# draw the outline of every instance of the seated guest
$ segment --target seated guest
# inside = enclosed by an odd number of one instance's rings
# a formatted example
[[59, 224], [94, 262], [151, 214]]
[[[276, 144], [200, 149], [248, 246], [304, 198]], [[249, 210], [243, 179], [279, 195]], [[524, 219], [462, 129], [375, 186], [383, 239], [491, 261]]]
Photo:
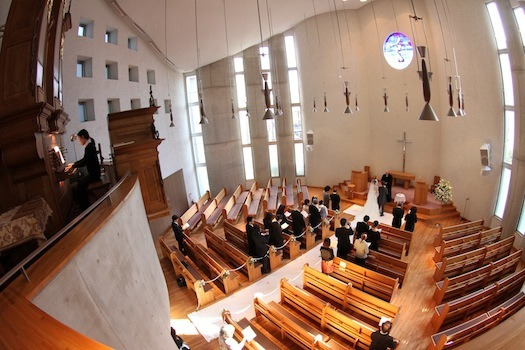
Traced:
[[325, 187], [323, 191], [323, 200], [324, 204], [328, 207], [330, 202], [330, 195], [329, 190], [330, 192], [330, 186], [325, 186]]
[[318, 208], [321, 216], [322, 221], [323, 220], [327, 219], [328, 215], [328, 210], [326, 206], [325, 205], [323, 200], [321, 200], [320, 202], [319, 200], [319, 204]]
[[273, 214], [269, 212], [267, 212], [263, 220], [264, 229], [267, 230], [269, 230], [272, 222]]
[[183, 254], [184, 252], [184, 247], [183, 242], [184, 238], [183, 231], [177, 220], [180, 218], [176, 215], [172, 215], [172, 229], [174, 233], [174, 235], [178, 243], [179, 249]]
[[307, 212], [308, 214], [310, 205], [310, 201], [309, 199], [305, 199], [302, 206], [302, 210]]
[[391, 349], [392, 350], [396, 348], [400, 341], [396, 339], [389, 335], [390, 330], [392, 326], [392, 321], [386, 321], [380, 324], [380, 328], [376, 331], [371, 334], [371, 344], [369, 348], [371, 350], [387, 350]]
[[402, 207], [402, 203], [398, 203], [396, 207], [393, 210], [393, 218], [392, 225], [393, 227], [400, 228], [402, 223], [402, 220], [404, 215], [404, 211]]
[[368, 257], [369, 250], [368, 246], [370, 245], [366, 242], [367, 237], [367, 233], [363, 233], [359, 239], [358, 239], [354, 242], [355, 258], [357, 264], [363, 266], [365, 265], [366, 258]]
[[250, 216], [247, 218], [246, 231], [248, 243], [249, 255], [253, 257], [256, 255], [255, 246], [254, 236], [260, 233], [260, 230], [258, 225], [254, 225], [253, 222], [253, 217]]
[[366, 214], [363, 218], [363, 221], [357, 223], [356, 226], [356, 238], [360, 238], [361, 235], [368, 232], [370, 228], [368, 224], [368, 222], [370, 219], [371, 218], [367, 215]]
[[284, 214], [286, 210], [286, 206], [282, 204], [280, 204], [276, 212], [276, 216], [279, 216], [284, 217]]
[[337, 193], [337, 191], [338, 190], [334, 189], [332, 195], [331, 193], [330, 198], [332, 210], [340, 210], [340, 197]]
[[243, 338], [239, 344], [233, 337], [235, 330], [234, 325], [227, 324], [221, 327], [218, 339], [219, 343], [219, 350], [242, 350], [246, 342], [246, 338]]
[[75, 192], [76, 201], [82, 211], [88, 208], [90, 204], [87, 191], [89, 184], [95, 182], [100, 181], [101, 174], [99, 161], [97, 155], [94, 139], [90, 137], [88, 131], [82, 128], [77, 134], [78, 141], [84, 148], [84, 157], [73, 164], [73, 168], [86, 167], [87, 173], [78, 182]]
[[290, 216], [290, 217], [292, 221], [292, 231], [294, 236], [299, 236], [304, 232], [306, 228], [306, 224], [303, 216], [301, 212], [297, 210], [293, 210]]
[[353, 231], [350, 227], [349, 224], [345, 218], [342, 218], [340, 221], [341, 226], [335, 230], [335, 234], [338, 240], [337, 247], [337, 257], [344, 259], [347, 259], [348, 254], [352, 248], [351, 237], [353, 235]]
[[[259, 230], [257, 230], [252, 237], [255, 251], [254, 258], [259, 258], [263, 265], [262, 268], [262, 273], [270, 273], [269, 258], [267, 255], [268, 251], [269, 235], [268, 233], [264, 233]], [[259, 225], [254, 225], [257, 227]]]
[[[285, 244], [284, 243], [282, 236], [282, 230], [281, 225], [277, 220], [276, 218], [272, 216], [271, 218], [271, 222], [269, 228], [269, 245], [273, 245], [275, 247], [281, 247]], [[268, 214], [272, 215], [271, 213]]]
[[415, 223], [417, 222], [417, 214], [416, 216], [417, 211], [417, 207], [411, 207], [410, 211], [405, 216], [405, 228], [403, 228], [407, 231], [413, 232], [415, 227]]
[[310, 220], [310, 225], [312, 228], [317, 230], [319, 228], [321, 221], [321, 215], [317, 206], [318, 203], [317, 198], [314, 198], [312, 202], [314, 202], [309, 206]]
[[379, 246], [380, 234], [381, 230], [378, 227], [379, 223], [376, 219], [376, 221], [374, 221], [373, 225], [369, 231], [367, 240], [370, 244], [370, 249], [376, 251], [378, 251]]
[[333, 264], [334, 254], [333, 250], [330, 246], [330, 238], [325, 238], [321, 247], [320, 250], [322, 261], [321, 266], [323, 274], [324, 273], [329, 274], [333, 272], [334, 270]]

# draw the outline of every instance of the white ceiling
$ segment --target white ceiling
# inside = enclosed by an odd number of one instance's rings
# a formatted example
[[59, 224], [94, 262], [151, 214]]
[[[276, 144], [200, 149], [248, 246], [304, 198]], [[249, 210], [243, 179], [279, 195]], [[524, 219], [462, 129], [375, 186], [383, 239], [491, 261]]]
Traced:
[[[193, 71], [197, 66], [195, 31], [195, 0], [150, 0], [146, 1], [128, 0], [110, 1], [117, 3], [127, 16], [143, 29], [164, 55], [166, 51], [165, 38], [165, 1], [167, 1], [167, 56], [181, 71]], [[260, 42], [259, 26], [257, 8], [257, 0], [201, 0], [197, 0], [198, 18], [198, 29], [201, 66], [217, 61], [227, 56], [224, 20], [224, 1], [226, 5], [229, 51], [230, 55]], [[259, 0], [261, 15], [263, 38], [269, 38], [269, 33], [267, 3], [271, 16], [274, 34], [281, 33], [291, 28], [303, 20], [314, 15], [312, 0]], [[334, 6], [334, 1], [338, 10], [347, 9], [356, 9], [366, 4], [357, 0], [314, 0], [317, 14], [330, 11]]]

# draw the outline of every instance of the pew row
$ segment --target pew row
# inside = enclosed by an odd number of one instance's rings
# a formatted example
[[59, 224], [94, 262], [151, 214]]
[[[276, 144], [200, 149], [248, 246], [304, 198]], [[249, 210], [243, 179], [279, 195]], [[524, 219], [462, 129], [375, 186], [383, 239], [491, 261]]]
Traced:
[[[378, 227], [381, 229], [381, 239], [387, 239], [395, 241], [406, 244], [406, 248], [405, 254], [408, 255], [411, 241], [412, 237], [412, 233], [408, 231], [396, 228], [386, 224], [380, 223]], [[374, 222], [368, 222], [369, 225], [372, 226]]]
[[485, 288], [462, 297], [437, 306], [435, 308], [433, 316], [431, 320], [431, 325], [435, 331], [439, 331], [444, 327], [457, 324], [481, 313], [490, 310], [491, 307], [516, 295], [520, 290], [525, 280], [525, 269], [512, 274]]
[[394, 279], [352, 263], [348, 261], [335, 257], [334, 260], [334, 271], [331, 276], [346, 283], [352, 283], [353, 288], [355, 288], [386, 301], [390, 302], [397, 291], [399, 287], [399, 279]]
[[502, 228], [501, 226], [495, 228], [466, 236], [450, 240], [444, 240], [440, 246], [435, 247], [434, 260], [436, 262], [440, 262], [445, 257], [451, 256], [464, 253], [495, 242], [499, 240], [501, 236]]
[[[365, 267], [370, 270], [375, 271], [384, 275], [395, 279], [398, 278], [401, 287], [406, 277], [406, 273], [408, 268], [408, 263], [399, 259], [390, 256], [376, 251], [370, 250], [367, 258], [365, 261]], [[348, 260], [355, 263], [355, 253], [351, 252], [348, 256]]]
[[449, 240], [459, 238], [471, 234], [483, 231], [484, 220], [482, 219], [480, 220], [474, 221], [460, 224], [446, 227], [441, 227], [439, 232], [435, 234], [434, 239], [434, 247], [440, 246], [443, 240]]
[[248, 216], [256, 217], [262, 197], [263, 193], [263, 189], [258, 187], [257, 182], [254, 182], [243, 205], [242, 211], [243, 213], [244, 222], [246, 222]]
[[272, 178], [270, 178], [267, 184], [265, 193], [263, 195], [263, 208], [264, 212], [275, 212], [277, 208], [277, 203], [279, 188], [278, 186], [273, 184], [273, 182]]
[[293, 186], [288, 184], [287, 183], [286, 178], [282, 178], [281, 189], [282, 193], [281, 204], [282, 204], [289, 208], [294, 206], [294, 199]]
[[514, 240], [514, 236], [510, 237], [475, 250], [449, 257], [444, 257], [442, 261], [435, 263], [434, 281], [440, 281], [445, 277], [453, 277], [458, 275], [478, 268], [503, 257], [509, 254], [513, 246]]
[[243, 191], [242, 185], [239, 185], [233, 193], [232, 196], [226, 204], [223, 210], [222, 214], [224, 221], [227, 221], [231, 223], [236, 223], [239, 215], [241, 211], [245, 200], [248, 194], [248, 191]]
[[449, 349], [465, 343], [477, 336], [486, 332], [511, 316], [525, 306], [525, 293], [521, 292], [487, 312], [456, 326], [435, 334], [431, 336], [431, 341], [426, 350], [436, 350]]
[[234, 337], [239, 343], [243, 338], [242, 330], [249, 326], [256, 334], [256, 338], [250, 341], [246, 341], [244, 348], [251, 350], [277, 350], [281, 347], [278, 345], [278, 341], [272, 339], [261, 332], [248, 320], [244, 318], [238, 322], [234, 321], [231, 314], [228, 310], [223, 310], [222, 315], [223, 320], [225, 323], [233, 325], [235, 329]]
[[244, 265], [241, 270], [248, 279], [250, 281], [254, 281], [261, 277], [262, 264], [259, 262], [251, 263], [252, 258], [223, 238], [218, 236], [209, 229], [205, 227], [204, 232], [206, 241], [208, 248], [212, 250], [227, 262], [234, 268]]
[[442, 281], [436, 283], [436, 288], [433, 297], [436, 303], [439, 304], [445, 300], [464, 295], [477, 289], [480, 289], [495, 281], [500, 279], [509, 274], [513, 273], [520, 262], [521, 256], [521, 250], [520, 250], [489, 264], [474, 270], [451, 278], [447, 277]]
[[350, 311], [351, 314], [364, 321], [372, 327], [376, 327], [383, 315], [394, 320], [398, 314], [399, 308], [391, 304], [357, 289], [352, 287], [352, 283], [345, 283], [310, 267], [306, 264], [303, 268], [303, 288], [323, 297], [328, 298], [330, 302], [333, 302], [339, 306], [345, 311]]
[[[296, 185], [298, 202], [301, 206], [304, 202], [304, 200], [308, 199], [309, 200], [311, 199], [309, 193], [308, 187], [306, 185], [302, 185], [301, 181], [300, 179], [296, 179]], [[327, 205], [326, 202], [325, 205]]]
[[201, 215], [201, 220], [204, 226], [209, 226], [213, 227], [217, 224], [223, 213], [223, 210], [228, 202], [232, 197], [227, 197], [227, 193], [226, 188], [222, 188], [220, 192], [213, 198], [209, 206], [204, 211]]

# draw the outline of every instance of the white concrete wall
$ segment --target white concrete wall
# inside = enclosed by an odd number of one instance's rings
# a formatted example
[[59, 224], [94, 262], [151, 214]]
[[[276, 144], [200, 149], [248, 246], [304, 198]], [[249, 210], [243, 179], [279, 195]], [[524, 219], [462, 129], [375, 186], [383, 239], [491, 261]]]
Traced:
[[[162, 177], [165, 178], [183, 168], [187, 193], [192, 193], [194, 197], [198, 193], [192, 153], [185, 97], [184, 79], [182, 74], [166, 67], [164, 61], [157, 56], [148, 43], [138, 38], [138, 51], [128, 49], [128, 36], [138, 36], [136, 32], [125, 23], [121, 19], [104, 0], [94, 0], [92, 1], [73, 1], [71, 10], [73, 27], [66, 35], [64, 53], [64, 108], [71, 117], [67, 129], [65, 144], [68, 150], [66, 157], [68, 162], [74, 161], [83, 157], [83, 148], [76, 142], [72, 144], [69, 140], [69, 135], [85, 128], [102, 147], [103, 155], [107, 158], [110, 152], [107, 125], [107, 99], [120, 98], [120, 111], [131, 109], [130, 99], [140, 98], [142, 108], [149, 106], [149, 85], [147, 81], [147, 70], [154, 69], [157, 83], [152, 85], [153, 95], [160, 107], [155, 117], [155, 124], [163, 141], [159, 148], [159, 154]], [[79, 122], [77, 105], [79, 99], [94, 99], [96, 121]], [[76, 64], [78, 56], [92, 57], [93, 78], [76, 78]], [[78, 36], [77, 32], [80, 16], [94, 21], [94, 34], [92, 39]], [[105, 61], [118, 62], [118, 80], [106, 80], [105, 75]], [[104, 37], [107, 27], [118, 29], [118, 45], [104, 43]], [[163, 101], [171, 98], [175, 128], [169, 128], [169, 114], [165, 112]], [[139, 66], [139, 82], [129, 82], [128, 77], [128, 65]], [[169, 70], [169, 92], [166, 71]]]
[[34, 298], [33, 303], [54, 318], [81, 333], [116, 349], [176, 349], [170, 334], [170, 307], [167, 287], [150, 232], [138, 183], [121, 207], [96, 235], [84, 246], [67, 266]]

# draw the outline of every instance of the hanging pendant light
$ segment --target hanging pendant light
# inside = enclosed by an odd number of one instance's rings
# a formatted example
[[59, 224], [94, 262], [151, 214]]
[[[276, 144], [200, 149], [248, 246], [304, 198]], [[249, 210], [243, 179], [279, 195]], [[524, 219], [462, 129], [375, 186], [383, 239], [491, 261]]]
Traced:
[[439, 119], [435, 113], [430, 103], [431, 97], [431, 92], [430, 88], [429, 75], [426, 64], [426, 60], [425, 60], [427, 52], [427, 48], [424, 46], [418, 46], [417, 49], [421, 59], [422, 78], [423, 92], [425, 103], [423, 110], [420, 115], [419, 120], [432, 121], [439, 121]]
[[405, 93], [405, 102], [406, 112], [410, 111], [409, 110], [409, 106], [408, 93]]
[[466, 114], [464, 106], [464, 98], [461, 87], [458, 90], [458, 110], [457, 114], [460, 116], [466, 116]]
[[357, 95], [356, 93], [355, 100], [355, 110], [356, 112], [360, 111], [360, 109], [358, 105], [358, 100]]
[[199, 92], [199, 98], [200, 102], [199, 103], [201, 119], [200, 118], [199, 124], [204, 125], [210, 124], [209, 123], [209, 119], [207, 118], [205, 110], [203, 101], [202, 92]]
[[[170, 83], [168, 67], [168, 57], [167, 36], [167, 0], [165, 0], [165, 19], [164, 27], [165, 35], [165, 67], [167, 83], [168, 97], [168, 98], [170, 105], [169, 104], [170, 118], [170, 122], [169, 127], [175, 127], [173, 118], [171, 102], [170, 87]], [[71, 2], [70, 0], [70, 4], [71, 6]]]
[[283, 116], [284, 114], [284, 112], [282, 110], [282, 103], [281, 105], [280, 95], [275, 95], [275, 115], [279, 116]]
[[344, 112], [346, 114], [351, 114], [353, 113], [350, 107], [350, 98], [351, 92], [349, 92], [348, 86], [349, 82], [347, 81], [344, 82], [345, 88], [345, 93], [344, 91], [346, 106], [346, 108]]
[[324, 107], [323, 112], [327, 113], [328, 112], [329, 112], [327, 101], [326, 90], [324, 93]]
[[247, 104], [246, 105], [246, 117], [250, 118], [251, 116], [249, 112]]
[[447, 77], [448, 82], [448, 86], [449, 104], [449, 110], [447, 114], [447, 116], [452, 117], [456, 117], [458, 116], [455, 111], [453, 107], [454, 98], [452, 88], [452, 77], [450, 76]]
[[264, 90], [263, 90], [265, 101], [266, 110], [264, 115], [263, 120], [268, 120], [275, 119], [275, 116], [271, 109], [271, 102], [270, 95], [272, 90], [270, 88], [269, 90], [268, 81], [268, 73], [262, 73], [262, 75], [264, 82]]
[[233, 99], [231, 99], [231, 107], [232, 117], [230, 118], [235, 119], [237, 118], [237, 114], [236, 116], [235, 112]]
[[230, 78], [230, 93], [232, 97], [231, 100], [231, 111], [232, 115], [231, 119], [237, 119], [237, 114], [236, 116], [235, 111], [233, 97], [234, 93], [233, 88], [234, 84], [232, 80], [233, 75], [231, 69], [231, 61], [229, 51], [228, 29], [227, 24], [227, 19], [226, 2], [227, 1], [223, 0], [223, 4], [224, 24], [225, 33], [226, 45], [226, 49], [228, 64], [228, 75]]
[[209, 120], [206, 115], [203, 98], [202, 85], [201, 77], [200, 62], [199, 38], [198, 33], [198, 17], [197, 4], [197, 0], [195, 0], [194, 6], [195, 12], [195, 29], [197, 61], [197, 71], [196, 69], [197, 86], [199, 98], [199, 106], [201, 118], [198, 124], [205, 125], [209, 124]]
[[385, 87], [383, 96], [384, 104], [384, 112], [386, 113], [390, 112], [388, 105], [388, 99], [387, 90]]
[[313, 97], [313, 112], [317, 112], [316, 103], [316, 99], [314, 95]]
[[175, 126], [174, 123], [172, 111], [171, 104], [170, 105], [170, 123], [169, 127], [173, 127]]

